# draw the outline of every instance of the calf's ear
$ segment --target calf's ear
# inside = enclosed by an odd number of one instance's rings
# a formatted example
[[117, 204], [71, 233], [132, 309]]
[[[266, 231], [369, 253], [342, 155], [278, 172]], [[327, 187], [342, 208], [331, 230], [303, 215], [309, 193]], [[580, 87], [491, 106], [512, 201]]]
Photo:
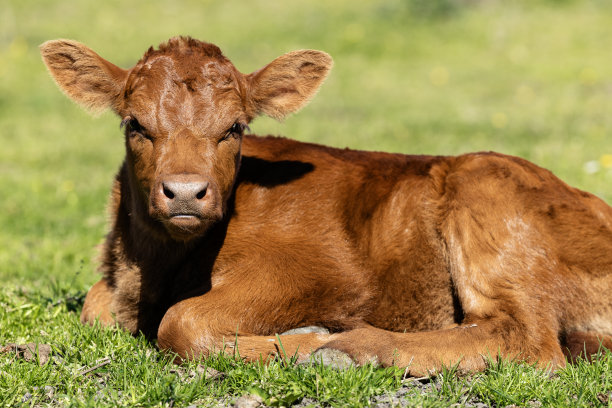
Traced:
[[325, 52], [313, 50], [301, 50], [288, 53], [279, 57], [263, 68], [247, 76], [250, 88], [251, 102], [256, 113], [264, 114], [277, 119], [281, 119], [305, 106], [316, 93], [333, 66], [333, 59]]
[[127, 79], [128, 71], [122, 69], [107, 61], [84, 45], [72, 40], [54, 40], [43, 43], [40, 47], [42, 58], [49, 72], [59, 86], [69, 97], [92, 113], [99, 113], [107, 108], [111, 108], [117, 111], [121, 103], [121, 95]]

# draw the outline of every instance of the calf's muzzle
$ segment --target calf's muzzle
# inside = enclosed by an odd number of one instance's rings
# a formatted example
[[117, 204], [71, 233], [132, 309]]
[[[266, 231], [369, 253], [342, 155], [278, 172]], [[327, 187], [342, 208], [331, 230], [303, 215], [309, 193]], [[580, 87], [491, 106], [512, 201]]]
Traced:
[[178, 174], [176, 175], [167, 175], [159, 178], [153, 191], [150, 213], [153, 217], [161, 221], [172, 238], [179, 240], [186, 241], [200, 235], [213, 223], [219, 220], [222, 215], [219, 201], [215, 196], [214, 186], [204, 176], [197, 174]]
[[167, 208], [167, 213], [169, 217], [199, 217], [207, 203], [207, 191], [209, 187], [209, 182], [199, 175], [191, 174], [182, 174], [180, 175], [166, 176], [160, 181], [157, 193], [160, 203]]

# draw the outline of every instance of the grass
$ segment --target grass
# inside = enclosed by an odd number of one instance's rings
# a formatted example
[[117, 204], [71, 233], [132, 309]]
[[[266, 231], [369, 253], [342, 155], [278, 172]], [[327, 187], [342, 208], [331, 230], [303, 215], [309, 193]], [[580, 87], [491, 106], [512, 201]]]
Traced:
[[[258, 393], [266, 403], [280, 405], [303, 401], [343, 407], [392, 401], [397, 389], [413, 405], [444, 406], [480, 401], [489, 405], [612, 406], [612, 357], [608, 353], [596, 363], [571, 366], [553, 375], [510, 362], [493, 363], [484, 374], [463, 378], [450, 371], [424, 385], [401, 381], [401, 372], [368, 367], [339, 373], [316, 365], [294, 367], [284, 361], [265, 366], [244, 364], [229, 356], [217, 356], [201, 363], [224, 373], [223, 379], [208, 379], [192, 364], [177, 368], [147, 342], [120, 331], [80, 326], [77, 319], [84, 293], [95, 280], [95, 247], [106, 233], [105, 203], [112, 178], [122, 158], [122, 140], [117, 119], [108, 113], [94, 120], [61, 94], [45, 72], [36, 47], [50, 38], [77, 38], [120, 66], [130, 67], [146, 48], [181, 33], [217, 43], [244, 73], [253, 71], [282, 53], [303, 47], [327, 50], [335, 58], [334, 72], [310, 106], [280, 124], [261, 117], [250, 126], [258, 134], [275, 134], [342, 147], [421, 154], [453, 154], [488, 149], [521, 156], [551, 170], [572, 185], [588, 190], [612, 203], [612, 147], [608, 139], [612, 128], [612, 56], [606, 49], [605, 39], [612, 38], [612, 7], [605, 1], [558, 1], [530, 0], [478, 2], [470, 7], [457, 0], [399, 0], [354, 2], [314, 0], [304, 4], [255, 0], [250, 2], [197, 0], [129, 1], [8, 0], [0, 12], [0, 277], [0, 344], [38, 342], [52, 346], [54, 359], [42, 367], [9, 354], [0, 354], [0, 405], [130, 406], [211, 405], [215, 400], [229, 403], [244, 393]], [[111, 362], [87, 375], [81, 374], [109, 356]]]
[[[363, 406], [367, 404], [397, 403], [396, 390], [401, 387], [401, 398], [411, 406], [443, 406], [481, 402], [491, 406], [540, 406], [588, 406], [610, 405], [609, 395], [612, 388], [612, 352], [600, 357], [596, 364], [581, 362], [553, 374], [522, 364], [506, 361], [490, 362], [487, 372], [466, 377], [459, 375], [451, 368], [424, 385], [416, 380], [402, 380], [403, 371], [398, 369], [380, 369], [369, 366], [338, 371], [316, 364], [295, 366], [289, 358], [266, 365], [245, 363], [228, 355], [218, 355], [204, 361], [175, 366], [167, 356], [158, 353], [143, 337], [134, 337], [119, 329], [108, 329], [80, 325], [77, 318], [80, 296], [70, 288], [56, 285], [44, 296], [40, 290], [4, 289], [0, 294], [2, 337], [17, 342], [37, 342], [49, 344], [52, 349], [52, 359], [44, 365], [18, 358], [9, 352], [0, 357], [0, 403], [4, 406], [156, 406], [212, 406], [218, 403], [228, 404], [244, 393], [259, 395], [269, 406], [287, 406], [295, 402], [311, 401], [315, 404], [338, 406]], [[213, 369], [221, 373], [211, 377], [206, 374], [207, 369]], [[99, 364], [107, 358], [108, 364]]]

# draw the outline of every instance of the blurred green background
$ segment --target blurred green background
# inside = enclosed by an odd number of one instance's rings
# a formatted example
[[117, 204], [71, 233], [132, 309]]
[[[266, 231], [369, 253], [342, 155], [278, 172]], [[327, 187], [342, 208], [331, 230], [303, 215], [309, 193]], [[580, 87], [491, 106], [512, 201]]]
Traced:
[[38, 53], [38, 45], [49, 39], [64, 38], [79, 40], [124, 69], [133, 65], [147, 48], [180, 33], [216, 43], [242, 72], [254, 71], [284, 52], [302, 48], [322, 49], [335, 57], [334, 71], [314, 101], [304, 110], [280, 123], [261, 117], [250, 126], [255, 134], [274, 134], [341, 147], [419, 154], [454, 154], [482, 150], [493, 150], [526, 158], [552, 170], [570, 184], [592, 192], [612, 203], [612, 116], [612, 58], [610, 48], [612, 36], [612, 2], [602, 0], [566, 1], [517, 0], [495, 1], [443, 0], [336, 1], [192, 0], [145, 1], [5, 0], [0, 7], [0, 275], [5, 285], [46, 286], [51, 281], [67, 282], [82, 289], [96, 280], [94, 246], [100, 243], [106, 229], [105, 204], [112, 178], [122, 159], [123, 151], [119, 120], [108, 112], [95, 120], [60, 93], [46, 72]]

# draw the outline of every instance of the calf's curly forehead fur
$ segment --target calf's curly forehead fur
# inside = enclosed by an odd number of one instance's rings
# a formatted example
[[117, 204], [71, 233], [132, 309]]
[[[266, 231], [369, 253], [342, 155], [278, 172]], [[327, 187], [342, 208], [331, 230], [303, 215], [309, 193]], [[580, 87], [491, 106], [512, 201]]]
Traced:
[[[190, 38], [180, 37], [169, 40], [157, 49], [151, 47], [131, 71], [125, 90], [124, 98], [128, 98], [135, 88], [144, 82], [153, 81], [148, 87], [153, 87], [156, 81], [169, 82], [179, 87], [185, 86], [189, 92], [195, 92], [197, 88], [218, 87], [228, 90], [233, 87], [242, 92], [244, 87], [239, 74], [228, 59], [224, 57], [219, 48], [212, 44], [197, 41]], [[244, 103], [246, 106], [246, 95], [244, 95]]]
[[404, 366], [414, 375], [425, 375], [456, 363], [461, 370], [483, 370], [487, 355], [523, 359], [550, 367], [563, 366], [568, 358], [612, 347], [612, 208], [597, 197], [568, 186], [550, 172], [519, 158], [493, 153], [475, 153], [452, 157], [415, 156], [336, 149], [287, 139], [243, 134], [250, 121], [260, 113], [279, 119], [302, 108], [313, 97], [333, 66], [330, 56], [321, 51], [303, 50], [286, 53], [252, 74], [241, 74], [216, 46], [187, 37], [176, 37], [147, 52], [133, 68], [124, 71], [81, 44], [68, 40], [50, 41], [40, 46], [44, 61], [62, 91], [89, 110], [114, 109], [124, 123], [126, 156], [113, 185], [110, 208], [113, 224], [102, 251], [102, 279], [89, 290], [81, 316], [83, 323], [119, 324], [132, 332], [157, 337], [159, 346], [191, 359], [233, 345], [237, 334], [240, 355], [249, 359], [268, 358], [279, 349], [277, 334], [301, 326], [323, 326], [332, 332], [327, 334], [280, 335], [284, 351], [305, 360], [314, 350], [333, 349], [347, 354], [355, 361]]

